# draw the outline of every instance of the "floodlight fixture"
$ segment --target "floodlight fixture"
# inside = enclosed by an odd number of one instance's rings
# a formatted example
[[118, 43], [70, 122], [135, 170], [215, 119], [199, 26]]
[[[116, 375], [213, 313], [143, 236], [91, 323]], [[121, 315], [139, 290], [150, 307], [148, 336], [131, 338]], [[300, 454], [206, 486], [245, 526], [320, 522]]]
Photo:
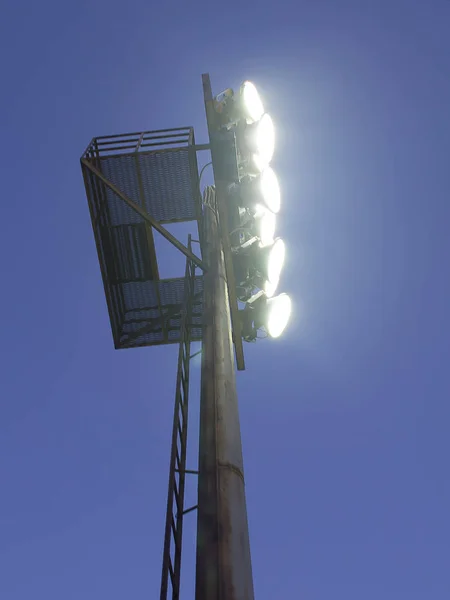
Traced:
[[246, 123], [249, 124], [259, 121], [265, 112], [263, 103], [259, 93], [255, 85], [249, 81], [246, 81], [240, 86], [239, 95], [235, 95], [234, 91], [229, 87], [214, 98], [214, 106], [215, 110], [221, 117], [221, 123], [223, 126], [230, 127], [242, 120]]
[[257, 237], [253, 237], [239, 247], [235, 249], [234, 260], [235, 272], [241, 288], [246, 290], [244, 296], [248, 295], [247, 290], [250, 289], [258, 288], [264, 291], [267, 297], [272, 297], [277, 289], [284, 263], [285, 255], [285, 244], [281, 238], [276, 239], [270, 246], [262, 247]]
[[257, 238], [261, 247], [270, 246], [274, 241], [276, 226], [276, 215], [261, 205], [255, 205], [253, 210], [246, 208], [240, 207], [238, 220], [239, 224], [230, 234], [231, 237], [240, 232], [239, 242], [234, 244], [235, 248], [240, 246], [244, 241], [246, 242], [251, 238]]
[[240, 108], [248, 124], [250, 124], [260, 120], [265, 112], [263, 103], [255, 85], [251, 81], [246, 81], [241, 85], [240, 92]]
[[248, 177], [242, 180], [239, 185], [241, 200], [243, 204], [249, 207], [254, 207], [258, 204], [262, 204], [270, 211], [274, 213], [279, 213], [281, 202], [281, 196], [280, 187], [277, 176], [271, 167], [267, 167], [256, 177]]
[[247, 303], [245, 309], [241, 311], [243, 338], [247, 341], [253, 341], [257, 338], [257, 330], [263, 327], [271, 338], [277, 338], [281, 336], [285, 330], [289, 321], [292, 310], [292, 305], [290, 297], [285, 293], [280, 294], [269, 299], [262, 290], [250, 298]]

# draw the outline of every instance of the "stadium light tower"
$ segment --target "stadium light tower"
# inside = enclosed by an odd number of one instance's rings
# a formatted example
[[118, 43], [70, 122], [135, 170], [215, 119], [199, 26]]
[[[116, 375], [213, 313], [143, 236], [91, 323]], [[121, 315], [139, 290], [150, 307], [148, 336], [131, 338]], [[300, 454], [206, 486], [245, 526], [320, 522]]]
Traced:
[[[213, 97], [209, 75], [202, 75], [209, 139], [208, 144], [196, 145], [193, 127], [94, 138], [80, 159], [116, 349], [178, 343], [179, 349], [165, 528], [160, 600], [179, 600], [183, 522], [185, 514], [197, 508], [196, 600], [250, 600], [254, 598], [244, 481], [244, 473], [234, 363], [240, 371], [245, 369], [243, 341], [255, 341], [262, 327], [272, 339], [282, 335], [292, 310], [288, 294], [274, 295], [278, 287], [285, 257], [285, 243], [275, 236], [276, 217], [281, 205], [280, 185], [270, 164], [275, 148], [275, 127], [254, 84], [246, 80], [236, 95], [231, 89]], [[191, 341], [202, 340], [199, 457], [198, 469], [186, 469]], [[153, 235], [155, 229], [186, 257], [184, 278], [160, 279]], [[215, 182], [201, 193], [197, 162], [197, 152], [210, 150]], [[189, 236], [186, 246], [166, 229], [165, 224], [182, 221], [197, 221], [198, 241]], [[188, 474], [198, 474], [198, 503], [193, 507], [184, 507], [185, 482]], [[195, 243], [200, 250], [200, 256], [193, 250]]]

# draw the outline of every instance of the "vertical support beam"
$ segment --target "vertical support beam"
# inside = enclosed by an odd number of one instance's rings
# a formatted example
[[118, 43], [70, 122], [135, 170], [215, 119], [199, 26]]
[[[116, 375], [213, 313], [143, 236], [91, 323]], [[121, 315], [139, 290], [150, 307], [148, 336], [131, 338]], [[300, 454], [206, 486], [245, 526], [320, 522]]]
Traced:
[[207, 270], [204, 274], [203, 343], [201, 382], [198, 505], [196, 584], [195, 600], [254, 600], [254, 596], [243, 470], [243, 461], [230, 320], [230, 313], [224, 259], [219, 232], [214, 188], [207, 188], [204, 201], [204, 224], [202, 256], [207, 265]]

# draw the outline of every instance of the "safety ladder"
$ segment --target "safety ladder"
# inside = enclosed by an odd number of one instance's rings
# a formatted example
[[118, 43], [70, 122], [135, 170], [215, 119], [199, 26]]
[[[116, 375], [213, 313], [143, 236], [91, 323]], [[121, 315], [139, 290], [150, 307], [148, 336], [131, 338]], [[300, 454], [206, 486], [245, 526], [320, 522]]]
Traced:
[[[167, 504], [163, 557], [160, 600], [179, 600], [180, 594], [181, 558], [183, 526], [183, 516], [198, 507], [194, 506], [185, 510], [184, 503], [186, 474], [197, 474], [197, 471], [186, 470], [187, 433], [188, 429], [189, 378], [190, 366], [191, 337], [190, 332], [192, 322], [195, 276], [195, 264], [187, 258], [186, 264], [183, 306], [181, 312], [181, 325], [174, 412], [172, 436]], [[192, 244], [191, 235], [187, 245], [191, 249]]]

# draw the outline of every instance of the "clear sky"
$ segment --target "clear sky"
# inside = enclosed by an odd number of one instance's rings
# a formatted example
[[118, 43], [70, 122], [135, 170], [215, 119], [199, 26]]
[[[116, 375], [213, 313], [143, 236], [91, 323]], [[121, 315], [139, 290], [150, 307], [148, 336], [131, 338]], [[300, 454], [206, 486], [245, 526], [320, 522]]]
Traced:
[[[114, 351], [78, 156], [93, 136], [193, 124], [199, 142], [206, 141], [200, 74], [209, 70], [216, 93], [249, 77], [261, 88], [278, 129], [275, 163], [284, 191], [278, 228], [289, 249], [281, 286], [294, 300], [294, 317], [285, 337], [246, 346], [247, 371], [238, 376], [256, 600], [300, 599], [317, 600], [444, 600], [450, 598], [449, 366], [450, 352], [449, 194], [450, 182], [450, 4], [446, 2], [340, 0], [212, 3], [98, 0], [5, 2], [0, 13], [1, 260], [0, 497], [0, 598], [7, 600], [115, 600], [158, 598], [177, 347]], [[183, 600], [192, 598], [196, 514], [187, 515]], [[195, 469], [199, 364], [194, 367], [190, 467]], [[187, 494], [195, 505], [194, 482]]]

